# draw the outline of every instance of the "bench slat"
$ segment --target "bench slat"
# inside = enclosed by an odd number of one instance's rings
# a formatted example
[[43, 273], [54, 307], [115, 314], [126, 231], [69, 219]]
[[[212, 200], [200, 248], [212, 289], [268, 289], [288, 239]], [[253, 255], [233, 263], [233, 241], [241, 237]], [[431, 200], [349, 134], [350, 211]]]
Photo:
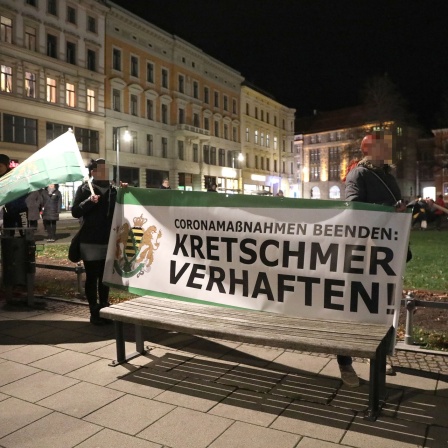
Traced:
[[212, 337], [281, 348], [339, 354], [373, 358], [378, 345], [383, 339], [389, 327], [385, 325], [365, 324], [353, 324], [353, 322], [329, 321], [293, 317], [272, 313], [228, 308], [149, 297], [142, 297], [101, 309], [101, 316], [125, 322], [202, 336]]

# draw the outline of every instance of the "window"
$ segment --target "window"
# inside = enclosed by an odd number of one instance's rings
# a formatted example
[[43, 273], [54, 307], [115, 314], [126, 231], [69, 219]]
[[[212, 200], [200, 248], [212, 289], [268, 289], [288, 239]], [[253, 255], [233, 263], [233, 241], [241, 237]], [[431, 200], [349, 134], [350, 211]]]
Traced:
[[278, 138], [276, 137], [274, 137], [274, 150], [277, 150], [278, 148]]
[[237, 142], [238, 140], [238, 131], [237, 127], [233, 127], [232, 129], [233, 135], [233, 141]]
[[199, 128], [200, 126], [200, 119], [199, 114], [195, 113], [193, 115], [193, 126]]
[[117, 49], [113, 49], [113, 69], [119, 71], [121, 71], [122, 70], [121, 65], [121, 50]]
[[277, 118], [278, 117], [274, 116], [274, 126], [277, 126]]
[[269, 148], [270, 146], [270, 137], [268, 133], [266, 136], [266, 147]]
[[166, 104], [162, 104], [161, 108], [162, 122], [162, 123], [167, 124], [168, 124], [168, 108]]
[[12, 93], [12, 68], [8, 66], [2, 65], [1, 64], [0, 83], [0, 91], [8, 93]]
[[[221, 148], [220, 148], [218, 152], [218, 165], [221, 166], [226, 166], [225, 163], [225, 150]], [[230, 158], [231, 156], [232, 152], [229, 152]]]
[[178, 159], [181, 160], [185, 160], [184, 157], [185, 157], [184, 150], [184, 141], [180, 140], [178, 140]]
[[204, 102], [205, 104], [209, 104], [209, 89], [208, 87], [204, 87]]
[[97, 25], [96, 18], [92, 17], [93, 16], [88, 16], [87, 19], [87, 31], [94, 33], [98, 32], [97, 31]]
[[96, 110], [95, 91], [92, 89], [87, 89], [87, 111], [91, 112], [95, 112]]
[[328, 156], [329, 158], [329, 169], [328, 178], [329, 180], [338, 181], [340, 180], [340, 164], [341, 160], [340, 153], [340, 148], [338, 147], [330, 147]]
[[94, 50], [88, 49], [87, 50], [87, 69], [91, 71], [96, 71], [96, 53]]
[[254, 135], [254, 143], [257, 144], [258, 144], [258, 130], [255, 130]]
[[336, 186], [332, 186], [329, 191], [329, 198], [332, 199], [340, 199], [341, 197], [341, 195], [340, 188]]
[[214, 121], [214, 135], [217, 137], [219, 137], [219, 123], [218, 121]]
[[277, 173], [278, 172], [277, 165], [277, 160], [274, 159], [274, 168], [273, 172]]
[[266, 121], [269, 125], [270, 121], [270, 116], [268, 111], [266, 114]]
[[319, 181], [320, 179], [320, 167], [318, 166], [311, 166], [310, 169], [310, 181]]
[[154, 116], [153, 118], [154, 112], [154, 104], [153, 100], [147, 99], [146, 104], [146, 115], [147, 119], [152, 120], [154, 120]]
[[25, 48], [32, 51], [36, 51], [36, 29], [28, 26], [25, 26], [25, 38], [24, 40]]
[[113, 94], [112, 92], [113, 97], [112, 100], [113, 106], [113, 110], [116, 111], [121, 111], [121, 91], [117, 89], [113, 89]]
[[162, 69], [162, 73], [161, 71], [162, 77], [162, 87], [164, 88], [168, 88], [168, 70], [166, 69]]
[[264, 134], [265, 133], [261, 132], [260, 137], [260, 145], [263, 146], [264, 146]]
[[249, 103], [246, 103], [246, 115], [250, 115], [250, 110]]
[[57, 93], [56, 88], [56, 80], [48, 77], [46, 79], [46, 98], [47, 102], [54, 103], [56, 103], [57, 99], [56, 94]]
[[224, 124], [224, 139], [229, 139], [228, 125], [226, 124]]
[[258, 159], [258, 155], [255, 155], [254, 159], [255, 165], [255, 169], [259, 169]]
[[193, 162], [198, 163], [199, 161], [199, 145], [197, 143], [193, 143]]
[[154, 83], [154, 64], [150, 62], [147, 63], [146, 77], [146, 81], [150, 83]]
[[138, 116], [138, 99], [137, 95], [133, 94], [131, 94], [130, 97], [130, 114], [134, 116]]
[[262, 110], [260, 111], [261, 115], [261, 121], [264, 121], [264, 111]]
[[210, 164], [210, 150], [208, 145], [204, 145], [203, 148], [203, 159], [204, 163], [209, 164]]
[[168, 139], [166, 137], [162, 137], [161, 141], [162, 143], [162, 156], [163, 158], [167, 158], [168, 156]]
[[67, 41], [66, 44], [66, 61], [67, 63], [75, 65], [76, 63], [76, 44], [72, 42]]
[[138, 64], [138, 58], [135, 56], [131, 56], [131, 64], [130, 75], [134, 77], [138, 77], [139, 76], [138, 71], [139, 71]]
[[88, 129], [75, 127], [75, 137], [77, 141], [81, 151], [86, 152], [95, 153], [99, 153], [99, 131]]
[[264, 170], [265, 168], [264, 169], [265, 165], [265, 159], [266, 158], [262, 157], [260, 159], [260, 166], [261, 170]]
[[250, 131], [248, 127], [247, 126], [245, 134], [246, 136], [246, 142], [249, 142], [250, 140]]
[[56, 123], [48, 122], [47, 120], [46, 125], [46, 142], [48, 143], [55, 139], [63, 134], [68, 131], [69, 127], [69, 126]]
[[237, 114], [237, 102], [234, 98], [232, 101], [232, 112], [233, 114]]
[[147, 134], [147, 140], [146, 138], [147, 144], [147, 155], [149, 156], [153, 156], [153, 135], [149, 134]]
[[12, 43], [12, 20], [3, 16], [1, 16], [0, 21], [0, 40], [3, 42]]
[[185, 85], [184, 86], [185, 80], [185, 79], [183, 75], [179, 75], [178, 80], [178, 89], [180, 93], [184, 93]]
[[70, 6], [67, 6], [67, 22], [74, 24], [76, 24], [76, 9]]
[[66, 83], [66, 105], [70, 107], [75, 107], [75, 88], [74, 84], [68, 83]]
[[210, 164], [212, 165], [216, 165], [216, 147], [211, 147], [210, 152]]
[[215, 90], [214, 95], [214, 107], [219, 107], [219, 92], [216, 92]]
[[258, 119], [258, 109], [259, 108], [255, 107], [255, 118]]
[[57, 0], [47, 0], [47, 13], [57, 16]]
[[226, 111], [228, 111], [228, 99], [227, 95], [224, 95], [223, 100], [223, 109]]
[[31, 98], [36, 98], [36, 74], [29, 72], [25, 72], [25, 93], [26, 97]]
[[36, 0], [26, 0], [25, 3], [31, 6], [32, 6], [36, 7], [37, 5]]
[[130, 149], [131, 153], [136, 154], [138, 153], [138, 149], [137, 132], [135, 131], [131, 131], [130, 134], [131, 134]]
[[200, 98], [199, 97], [199, 85], [197, 81], [194, 81], [193, 84], [193, 97], [196, 99]]
[[178, 123], [181, 124], [185, 124], [185, 110], [183, 108], [179, 108], [178, 113]]
[[266, 170], [269, 171], [270, 171], [270, 158], [266, 158]]
[[47, 34], [47, 56], [54, 58], [57, 58], [57, 37], [51, 34]]
[[31, 145], [37, 145], [37, 120], [19, 116], [4, 114], [3, 117], [3, 142], [26, 144]]

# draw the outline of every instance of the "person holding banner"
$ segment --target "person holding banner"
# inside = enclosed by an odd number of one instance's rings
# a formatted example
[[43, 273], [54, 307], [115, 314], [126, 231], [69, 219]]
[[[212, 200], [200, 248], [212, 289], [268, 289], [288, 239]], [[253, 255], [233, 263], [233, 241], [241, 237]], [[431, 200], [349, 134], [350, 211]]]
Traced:
[[[368, 135], [364, 137], [361, 143], [361, 150], [364, 157], [356, 163], [349, 164], [348, 172], [345, 177], [345, 199], [351, 201], [356, 201], [391, 206], [395, 206], [398, 211], [403, 212], [406, 208], [402, 201], [401, 191], [394, 176], [391, 174], [392, 150], [390, 139], [386, 140], [382, 134], [378, 135]], [[344, 384], [350, 387], [359, 387], [359, 378], [352, 366], [352, 357], [337, 355], [337, 360], [341, 374], [341, 378]], [[394, 374], [392, 365], [389, 362], [386, 368], [386, 374]]]
[[79, 187], [75, 195], [72, 207], [72, 216], [77, 219], [82, 218], [83, 223], [80, 232], [80, 241], [81, 255], [86, 273], [85, 292], [90, 307], [90, 322], [94, 325], [103, 325], [110, 322], [99, 317], [100, 309], [109, 305], [109, 287], [102, 282], [110, 233], [117, 194], [117, 189], [109, 180], [109, 168], [104, 159], [92, 160], [88, 167], [90, 180]]

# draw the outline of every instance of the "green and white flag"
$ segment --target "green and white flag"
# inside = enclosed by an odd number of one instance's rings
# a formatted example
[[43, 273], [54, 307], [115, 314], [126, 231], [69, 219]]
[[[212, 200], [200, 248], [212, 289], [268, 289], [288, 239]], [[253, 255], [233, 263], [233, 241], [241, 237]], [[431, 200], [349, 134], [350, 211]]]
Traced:
[[54, 140], [36, 152], [15, 168], [9, 172], [0, 179], [0, 206], [26, 194], [52, 184], [76, 181], [81, 180], [87, 175], [86, 170], [73, 132], [70, 130]]
[[122, 288], [136, 294], [259, 310], [310, 318], [392, 324], [394, 316], [398, 316], [410, 229], [411, 214], [398, 213], [391, 207], [355, 202], [265, 197], [130, 188], [119, 189], [103, 280], [112, 286]]

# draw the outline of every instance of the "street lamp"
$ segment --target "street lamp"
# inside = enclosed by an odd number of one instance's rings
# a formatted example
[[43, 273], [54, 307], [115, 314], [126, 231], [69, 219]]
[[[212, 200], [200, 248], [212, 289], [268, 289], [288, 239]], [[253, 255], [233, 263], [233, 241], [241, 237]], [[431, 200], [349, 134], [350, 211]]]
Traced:
[[123, 138], [125, 142], [127, 142], [131, 141], [131, 135], [128, 129], [128, 126], [119, 126], [121, 127], [116, 127], [114, 128], [115, 132], [116, 142], [116, 185], [119, 186], [120, 184], [119, 160], [120, 147], [121, 129], [126, 129]]
[[[237, 157], [238, 163], [238, 187], [238, 191], [240, 191], [240, 182], [242, 185], [241, 176], [241, 164], [244, 159], [244, 157], [242, 153], [240, 152]], [[232, 156], [232, 168], [235, 169], [235, 152], [237, 151], [233, 151]], [[241, 190], [242, 192], [242, 187]]]

